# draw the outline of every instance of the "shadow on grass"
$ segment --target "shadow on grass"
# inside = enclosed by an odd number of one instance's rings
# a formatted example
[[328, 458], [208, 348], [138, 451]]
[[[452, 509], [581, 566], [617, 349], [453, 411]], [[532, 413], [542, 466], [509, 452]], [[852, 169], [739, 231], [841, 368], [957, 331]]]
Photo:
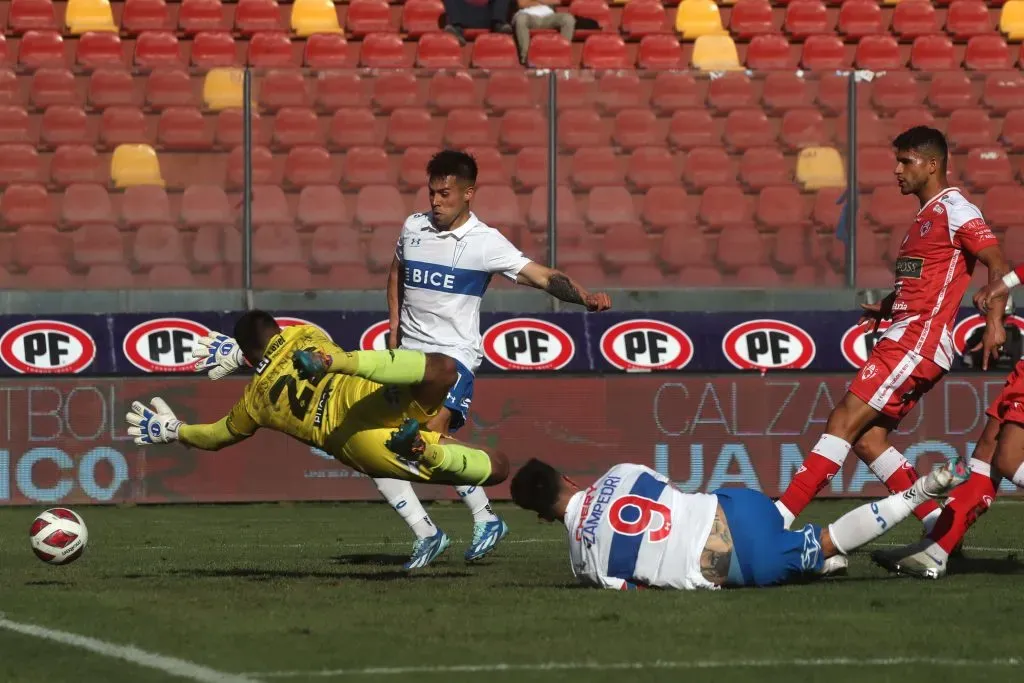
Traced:
[[370, 581], [391, 581], [400, 580], [461, 578], [471, 575], [465, 572], [429, 572], [423, 573], [399, 571], [338, 572], [318, 571], [286, 570], [236, 567], [227, 569], [187, 569], [170, 571], [171, 575], [196, 579], [211, 578], [215, 579], [228, 578], [237, 578], [257, 582], [262, 582], [293, 579], [302, 580], [316, 579], [330, 581], [337, 581], [347, 579]]

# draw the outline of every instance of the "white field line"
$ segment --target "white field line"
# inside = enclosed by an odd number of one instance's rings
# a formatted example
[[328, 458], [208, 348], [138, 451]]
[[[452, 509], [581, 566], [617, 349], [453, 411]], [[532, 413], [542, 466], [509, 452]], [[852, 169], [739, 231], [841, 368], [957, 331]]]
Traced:
[[258, 679], [254, 678], [247, 674], [236, 674], [223, 672], [208, 668], [190, 661], [149, 652], [130, 645], [121, 645], [69, 632], [54, 630], [31, 624], [21, 623], [8, 620], [0, 612], [0, 629], [38, 638], [86, 650], [105, 657], [122, 660], [143, 667], [158, 670], [174, 676], [203, 683], [258, 683]]
[[850, 658], [722, 660], [610, 662], [606, 663], [589, 661], [575, 662], [550, 662], [531, 664], [514, 664], [504, 663], [469, 665], [394, 667], [374, 667], [322, 670], [260, 672], [251, 674], [265, 678], [339, 678], [363, 676], [392, 676], [422, 674], [439, 674], [597, 670], [631, 670], [664, 669], [687, 670], [761, 668], [795, 668], [841, 666], [858, 667], [885, 667], [897, 665], [923, 665], [941, 667], [1019, 667], [1024, 665], [1024, 658], [968, 659], [955, 659], [920, 657], [890, 658]]

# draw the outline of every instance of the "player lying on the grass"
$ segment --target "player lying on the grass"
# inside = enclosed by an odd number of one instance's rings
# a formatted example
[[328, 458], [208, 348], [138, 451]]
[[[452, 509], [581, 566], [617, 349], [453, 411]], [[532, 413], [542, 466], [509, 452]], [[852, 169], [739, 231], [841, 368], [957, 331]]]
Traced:
[[154, 398], [151, 409], [136, 401], [126, 417], [137, 445], [176, 442], [212, 451], [245, 440], [263, 426], [323, 449], [345, 464], [365, 474], [427, 483], [493, 485], [506, 480], [509, 463], [503, 454], [463, 444], [439, 434], [420, 430], [436, 413], [455, 377], [455, 363], [445, 355], [408, 350], [345, 352], [314, 325], [302, 325], [281, 329], [271, 314], [256, 310], [243, 314], [235, 325], [234, 336], [247, 362], [255, 367], [255, 374], [231, 412], [215, 423], [191, 425], [180, 422], [162, 399]]
[[572, 573], [583, 583], [616, 590], [650, 587], [689, 589], [773, 585], [820, 576], [846, 564], [832, 562], [882, 535], [912, 514], [920, 503], [940, 497], [966, 478], [969, 470], [962, 461], [942, 466], [916, 481], [908, 490], [861, 506], [841, 517], [824, 530], [812, 523], [795, 532], [784, 529], [782, 517], [768, 497], [754, 490], [735, 488], [719, 489], [709, 494], [685, 494], [674, 487], [665, 477], [646, 467], [634, 464], [616, 465], [585, 490], [541, 460], [531, 459], [511, 480], [512, 501], [549, 521], [561, 520], [568, 530]]
[[[1019, 360], [1009, 375], [1001, 392], [986, 411], [988, 418], [971, 457], [971, 478], [952, 493], [931, 533], [919, 541], [902, 547], [874, 552], [872, 557], [880, 565], [893, 572], [921, 578], [938, 579], [946, 574], [949, 556], [961, 541], [968, 530], [988, 509], [995, 498], [1002, 478], [1010, 479], [1018, 487], [1024, 488], [1024, 360]], [[1018, 286], [1024, 277], [1024, 265], [1019, 265], [999, 281], [981, 288], [974, 296], [974, 303], [984, 314], [1001, 306], [1012, 288]]]

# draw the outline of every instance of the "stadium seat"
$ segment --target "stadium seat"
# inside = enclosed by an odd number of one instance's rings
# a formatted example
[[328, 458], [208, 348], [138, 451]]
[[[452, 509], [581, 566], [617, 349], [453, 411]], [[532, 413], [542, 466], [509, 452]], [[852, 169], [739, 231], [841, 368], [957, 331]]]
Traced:
[[217, 32], [230, 30], [231, 26], [225, 19], [224, 8], [219, 0], [182, 0], [179, 8], [178, 23], [181, 30], [187, 34], [196, 34], [209, 31]]
[[594, 187], [618, 185], [624, 185], [624, 175], [623, 160], [611, 147], [590, 147], [575, 150], [572, 160], [572, 183], [575, 188], [582, 190], [588, 190]]
[[805, 190], [812, 191], [827, 187], [846, 187], [846, 182], [844, 162], [838, 151], [830, 147], [808, 147], [801, 150], [797, 159], [796, 175], [797, 181], [801, 183]]
[[111, 163], [111, 179], [116, 187], [123, 188], [135, 185], [157, 185], [163, 187], [165, 183], [162, 176], [157, 156], [153, 148], [145, 144], [126, 144], [117, 146], [113, 153]]
[[89, 31], [114, 32], [119, 31], [113, 20], [113, 14], [109, 0], [69, 0], [66, 7], [65, 25], [71, 34], [79, 35]]
[[[772, 231], [783, 231], [789, 228], [802, 228], [809, 224], [808, 208], [803, 199], [798, 188], [791, 185], [766, 187], [758, 194], [756, 217], [757, 222]], [[780, 242], [785, 234], [779, 234]]]
[[792, 183], [794, 178], [793, 170], [780, 150], [776, 146], [746, 149], [740, 161], [739, 170], [739, 177], [742, 183], [752, 190], [759, 190], [768, 186]]
[[[306, 186], [300, 191], [296, 215], [301, 224], [308, 227], [316, 227], [323, 226], [331, 233], [337, 235], [341, 232], [342, 226], [348, 227], [350, 219], [341, 190], [337, 186], [322, 185]], [[345, 238], [353, 255], [358, 253], [348, 234]], [[314, 235], [312, 255], [315, 261], [318, 257], [316, 244], [318, 236]]]
[[954, 0], [950, 3], [947, 13], [945, 29], [957, 41], [964, 41], [973, 36], [991, 33], [994, 28], [993, 23], [990, 17], [988, 8], [983, 0]]
[[834, 25], [824, 4], [818, 0], [793, 0], [786, 5], [783, 26], [783, 30], [796, 40], [801, 40], [811, 35], [824, 34], [832, 34]]
[[485, 146], [497, 144], [497, 132], [492, 126], [487, 114], [483, 109], [475, 108], [463, 108], [450, 111], [445, 120], [444, 142], [448, 148], [461, 149], [472, 145]]
[[724, 29], [717, 4], [710, 0], [683, 0], [677, 7], [675, 22], [675, 29], [681, 36], [683, 40], [694, 40], [700, 36], [711, 35], [722, 35], [726, 33]]
[[319, 266], [331, 266], [341, 264], [363, 264], [363, 258], [358, 244], [355, 240], [353, 233], [337, 225], [326, 224], [318, 226], [312, 236], [310, 253], [312, 262]]
[[731, 10], [729, 29], [732, 35], [741, 40], [748, 40], [758, 35], [777, 33], [771, 6], [769, 0], [738, 0]]
[[894, 180], [894, 156], [890, 148], [882, 147], [870, 147], [860, 146], [857, 151], [858, 169], [858, 182], [860, 186], [871, 189], [891, 184]]
[[958, 69], [960, 65], [955, 53], [954, 47], [950, 39], [943, 35], [924, 35], [916, 38], [913, 43], [911, 50], [910, 64], [912, 68], [922, 71], [952, 71]]
[[750, 107], [756, 105], [756, 98], [753, 83], [744, 73], [728, 73], [714, 79], [708, 84], [707, 99], [707, 104], [719, 112], [727, 112], [737, 109]]
[[633, 151], [628, 160], [627, 173], [627, 181], [641, 192], [656, 186], [674, 186], [680, 184], [681, 168], [676, 158], [666, 149], [660, 146], [639, 147]]
[[699, 84], [692, 73], [683, 71], [659, 72], [653, 82], [651, 92], [651, 103], [655, 109], [666, 114], [681, 109], [704, 109], [706, 105], [706, 82], [703, 78]]
[[605, 112], [611, 113], [636, 107], [648, 107], [649, 102], [650, 90], [646, 83], [641, 81], [634, 69], [619, 71], [611, 71], [603, 73], [597, 81], [597, 90], [595, 94], [596, 105]]
[[417, 37], [427, 33], [435, 32], [441, 30], [441, 18], [445, 11], [441, 0], [410, 0], [403, 5], [402, 22], [403, 30], [411, 36]]
[[1019, 41], [1024, 39], [1024, 0], [1010, 0], [1002, 7], [999, 20], [999, 30], [1005, 34], [1008, 41]]
[[855, 66], [860, 69], [875, 71], [883, 71], [887, 73], [895, 73], [906, 67], [905, 60], [895, 39], [890, 35], [870, 35], [861, 38], [857, 45], [854, 60]]
[[65, 51], [64, 41], [60, 34], [54, 31], [30, 30], [22, 36], [19, 48], [18, 59], [19, 64], [30, 69], [38, 69], [46, 67], [64, 67], [68, 62]]
[[480, 100], [477, 90], [477, 85], [473, 78], [468, 72], [462, 71], [453, 72], [447, 71], [441, 71], [432, 75], [428, 89], [427, 105], [434, 111], [446, 112], [454, 109], [479, 106]]
[[397, 149], [403, 149], [414, 146], [438, 146], [441, 140], [440, 121], [436, 125], [427, 111], [417, 108], [400, 108], [392, 112], [388, 123], [387, 138], [388, 143]]
[[560, 79], [557, 83], [557, 100], [558, 110], [582, 108], [594, 108], [594, 101], [596, 94], [596, 82], [589, 72], [575, 72]]
[[937, 14], [932, 2], [904, 2], [897, 3], [893, 11], [892, 24], [892, 31], [904, 40], [910, 40], [927, 35], [938, 34], [940, 30]]
[[22, 106], [1, 105], [0, 110], [0, 144], [28, 142], [35, 145], [36, 139], [31, 129], [29, 114]]
[[998, 141], [1012, 152], [1019, 152], [1024, 151], [1024, 109], [1016, 109], [1006, 113], [1003, 118], [1003, 126]]
[[[238, 230], [230, 226], [212, 225], [199, 226], [195, 235], [195, 239], [192, 246], [192, 261], [198, 266], [205, 268], [215, 268], [224, 264], [240, 264], [242, 254], [242, 239]], [[237, 282], [241, 282], [240, 272]]]
[[877, 3], [870, 0], [849, 0], [841, 4], [838, 20], [838, 31], [850, 38], [860, 38], [866, 36], [886, 33], [888, 28], [884, 21], [881, 9]]
[[928, 87], [927, 102], [937, 114], [946, 115], [959, 108], [975, 106], [978, 100], [976, 91], [969, 77], [962, 71], [957, 72], [933, 74]]
[[92, 108], [101, 110], [111, 106], [138, 106], [142, 104], [142, 97], [131, 74], [121, 69], [109, 69], [105, 68], [95, 70], [90, 74], [86, 92], [86, 103]]
[[51, 106], [70, 105], [79, 105], [79, 95], [77, 90], [74, 76], [64, 68], [42, 68], [37, 70], [32, 74], [29, 89], [29, 99], [32, 105], [40, 110]]
[[181, 219], [185, 225], [192, 228], [210, 225], [232, 225], [234, 221], [227, 196], [222, 187], [203, 185], [188, 185], [182, 194], [181, 207]]
[[283, 107], [275, 114], [272, 126], [272, 142], [275, 147], [287, 149], [299, 145], [325, 145], [324, 134], [319, 125], [317, 115], [310, 109], [299, 107]]
[[[331, 157], [327, 150], [319, 146], [306, 145], [294, 147], [290, 149], [284, 163], [284, 181], [294, 187], [303, 187], [311, 185], [337, 185], [339, 181], [339, 176]], [[354, 148], [345, 156], [346, 165], [358, 148]]]
[[235, 6], [234, 23], [234, 30], [243, 35], [250, 35], [257, 32], [268, 31], [274, 32], [283, 30], [279, 8], [276, 0], [239, 0]]
[[722, 147], [701, 147], [692, 150], [686, 155], [682, 171], [684, 183], [697, 190], [702, 190], [708, 187], [718, 185], [729, 185], [734, 183], [736, 179], [736, 174], [731, 160]]
[[372, 103], [375, 109], [384, 113], [388, 113], [398, 108], [417, 106], [420, 102], [419, 86], [416, 76], [412, 71], [405, 70], [381, 71], [371, 79], [372, 85]]
[[816, 34], [808, 37], [804, 42], [800, 60], [802, 65], [807, 69], [818, 71], [830, 71], [848, 69], [851, 65], [852, 61], [841, 40], [836, 36], [829, 34]]
[[0, 217], [5, 226], [18, 226], [32, 224], [51, 224], [56, 222], [55, 211], [49, 200], [46, 189], [43, 185], [35, 184], [12, 184], [7, 186], [0, 200]]
[[197, 109], [193, 107], [168, 107], [161, 112], [157, 126], [157, 142], [163, 148], [178, 150], [190, 149], [207, 150], [213, 145], [214, 133], [212, 128]]
[[171, 23], [168, 9], [165, 0], [129, 0], [124, 3], [120, 22], [122, 30], [132, 34], [137, 34], [143, 31], [158, 30], [170, 30], [174, 28]]
[[811, 83], [801, 74], [773, 71], [766, 74], [763, 80], [762, 103], [769, 112], [780, 113], [795, 108], [805, 107], [813, 98]]
[[637, 58], [637, 64], [640, 69], [652, 71], [672, 70], [683, 66], [683, 51], [678, 39], [670, 35], [649, 35], [643, 37], [640, 42]]
[[486, 33], [476, 38], [473, 44], [471, 59], [471, 64], [474, 68], [487, 69], [493, 69], [514, 68], [519, 66], [519, 60], [516, 47], [511, 36], [494, 33]]
[[952, 112], [946, 128], [946, 136], [950, 143], [950, 152], [959, 153], [965, 152], [974, 147], [991, 146], [996, 142], [996, 129], [993, 122], [989, 117], [985, 110], [978, 108], [963, 108]]
[[671, 271], [685, 270], [695, 267], [705, 267], [711, 260], [711, 253], [708, 247], [707, 240], [701, 230], [688, 226], [680, 226], [680, 229], [666, 231], [658, 255], [659, 261]]
[[413, 66], [415, 55], [413, 51], [406, 51], [400, 35], [392, 33], [370, 33], [363, 38], [360, 55], [360, 65], [370, 68], [409, 68]]
[[108, 224], [92, 224], [80, 227], [71, 234], [74, 261], [78, 264], [86, 266], [105, 265], [121, 265], [126, 261], [124, 236], [115, 226]]
[[1011, 69], [1014, 61], [1006, 42], [999, 34], [977, 35], [972, 37], [968, 40], [963, 60], [964, 66], [968, 69], [978, 71], [993, 71]]
[[705, 146], [716, 146], [721, 144], [720, 132], [718, 126], [711, 116], [710, 112], [703, 110], [679, 110], [674, 113], [669, 122], [668, 140], [674, 149], [689, 149]]
[[661, 286], [661, 273], [654, 266], [654, 253], [657, 243], [644, 233], [640, 223], [628, 223], [609, 226], [601, 242], [601, 248], [598, 252], [600, 260], [611, 270], [621, 270], [620, 277], [623, 284], [627, 283], [631, 286]]
[[920, 208], [919, 204], [914, 196], [903, 196], [895, 185], [888, 185], [875, 188], [866, 198], [867, 202], [862, 201], [862, 209], [871, 221], [886, 229], [902, 230]]
[[95, 144], [96, 126], [90, 126], [85, 111], [78, 107], [58, 105], [48, 108], [41, 118], [40, 133], [42, 142], [44, 146], [54, 147], [66, 144]]
[[540, 69], [570, 69], [576, 66], [573, 57], [571, 45], [559, 34], [537, 33], [532, 35], [528, 50], [527, 62], [530, 67]]
[[158, 265], [172, 265], [185, 263], [185, 253], [183, 241], [180, 234], [173, 225], [144, 225], [139, 228], [132, 245], [132, 258], [140, 267], [147, 268]]
[[794, 151], [809, 147], [821, 146], [828, 142], [824, 120], [820, 112], [816, 109], [804, 108], [806, 109], [794, 109], [786, 112], [782, 119], [779, 138], [783, 145]]
[[203, 86], [203, 100], [207, 108], [216, 111], [227, 108], [243, 108], [243, 70], [236, 68], [213, 68], [206, 75]]
[[107, 179], [107, 170], [102, 164], [94, 146], [76, 145], [59, 146], [55, 151], [51, 161], [50, 174], [52, 182], [61, 187], [76, 183], [104, 183]]
[[[214, 145], [219, 148], [225, 148], [229, 149], [243, 144], [244, 111], [240, 108], [222, 109], [217, 114], [214, 133]], [[252, 124], [253, 144], [268, 144], [270, 137], [264, 126], [260, 125], [260, 115], [254, 111], [252, 114], [253, 120]]]
[[765, 34], [756, 36], [751, 40], [747, 50], [746, 59], [746, 66], [750, 69], [758, 71], [784, 70], [793, 69], [799, 60], [792, 55], [789, 42], [784, 36], [776, 34]]
[[587, 38], [584, 44], [582, 54], [582, 64], [583, 68], [600, 69], [614, 69], [618, 70], [631, 68], [632, 63], [627, 52], [625, 43], [621, 37], [608, 34], [596, 34]]
[[973, 148], [967, 152], [967, 156], [963, 169], [963, 176], [966, 183], [975, 190], [983, 190], [996, 185], [1009, 184], [1013, 182], [1013, 171], [1005, 149], [998, 147], [989, 147], [987, 148]]
[[776, 132], [775, 128], [762, 109], [738, 109], [730, 112], [726, 119], [723, 134], [723, 139], [727, 147], [736, 151], [742, 151], [752, 147], [766, 147], [774, 144], [776, 139]]
[[139, 185], [126, 187], [121, 198], [121, 222], [131, 227], [136, 227], [147, 224], [168, 224], [173, 223], [170, 208], [170, 204], [166, 193], [162, 187], [150, 185]]
[[487, 185], [481, 184], [474, 199], [474, 209], [480, 216], [486, 216], [489, 224], [499, 226], [503, 232], [514, 231], [525, 225], [525, 219], [521, 213], [518, 201], [512, 189], [505, 185]]
[[731, 37], [727, 35], [714, 35], [706, 34], [698, 37], [695, 42], [691, 60], [693, 67], [703, 71], [727, 71], [742, 70], [740, 63], [736, 46]]
[[767, 251], [763, 239], [752, 225], [734, 225], [724, 228], [719, 236], [715, 257], [716, 261], [727, 271], [733, 271], [746, 266], [759, 266], [767, 263]]
[[386, 0], [354, 0], [349, 3], [346, 19], [346, 27], [349, 32], [357, 36], [380, 32], [387, 33], [394, 32], [396, 28], [392, 25], [390, 10]]
[[727, 226], [746, 224], [750, 222], [753, 215], [753, 211], [750, 200], [739, 187], [729, 186], [714, 186], [706, 189], [701, 195], [699, 204], [698, 215], [701, 222], [714, 230], [722, 229]]
[[668, 33], [669, 29], [663, 4], [657, 0], [635, 0], [630, 2], [623, 8], [621, 18], [621, 30], [626, 37], [635, 38], [642, 37], [647, 35]]
[[72, 184], [67, 187], [64, 193], [61, 212], [61, 219], [64, 224], [71, 226], [76, 226], [88, 224], [112, 224], [116, 222], [109, 193], [103, 185], [95, 184]]
[[[350, 53], [344, 36], [340, 34], [313, 34], [306, 39], [303, 57], [303, 62], [305, 66], [315, 69], [334, 69], [353, 67], [356, 61]], [[323, 72], [319, 76], [324, 77]]]
[[[548, 149], [539, 147], [524, 147], [516, 155], [513, 173], [513, 182], [519, 189], [530, 190], [547, 184], [549, 179], [549, 168], [547, 163]], [[565, 164], [558, 166], [559, 175], [558, 182], [567, 181], [567, 176], [564, 172]]]
[[599, 25], [597, 29], [581, 28], [578, 24], [573, 38], [581, 38], [585, 41], [592, 35], [598, 34], [602, 31], [617, 31], [618, 26], [614, 26], [611, 10], [605, 0], [570, 0], [568, 12], [578, 18], [584, 18], [592, 20]]
[[136, 38], [134, 58], [135, 64], [145, 69], [168, 68], [182, 68], [186, 66], [179, 42], [175, 34], [169, 31], [145, 31]]
[[377, 126], [373, 112], [363, 109], [340, 109], [334, 113], [330, 122], [328, 134], [329, 142], [332, 147], [344, 149], [355, 146], [370, 144], [376, 144], [382, 141], [382, 136], [378, 134]]
[[149, 141], [151, 136], [144, 113], [137, 107], [109, 107], [103, 111], [100, 121], [99, 139], [104, 146], [113, 147], [123, 144], [141, 144]]
[[283, 189], [277, 185], [258, 184], [253, 186], [252, 197], [252, 218], [254, 226], [279, 225], [290, 225], [292, 221], [286, 198]]
[[220, 67], [233, 67], [238, 60], [234, 41], [230, 33], [215, 31], [202, 31], [193, 36], [191, 59], [193, 65], [202, 69], [214, 69]]
[[314, 104], [316, 109], [322, 113], [328, 113], [335, 112], [340, 109], [355, 108], [368, 108], [370, 104], [370, 97], [366, 87], [369, 82], [360, 78], [360, 74], [349, 71], [341, 71], [330, 70], [319, 72], [314, 82]]
[[293, 48], [292, 42], [286, 33], [265, 31], [253, 34], [249, 42], [247, 60], [249, 65], [258, 69], [297, 67], [299, 63], [299, 57]]
[[1019, 185], [998, 185], [990, 188], [985, 194], [982, 208], [985, 218], [990, 224], [999, 228], [1013, 227], [1019, 230], [1024, 226], [1024, 217], [1019, 210], [1024, 198], [1024, 189]]
[[[838, 201], [843, 195], [845, 188], [826, 188], [815, 193], [811, 218], [819, 232], [829, 232], [834, 234], [839, 220], [841, 207]], [[867, 195], [862, 195], [861, 205], [862, 209], [867, 201]]]
[[559, 112], [557, 125], [558, 129], [557, 139], [561, 148], [565, 150], [575, 150], [581, 147], [604, 146], [610, 143], [610, 133], [607, 121], [602, 119], [593, 109], [569, 109]]
[[650, 109], [628, 109], [618, 112], [615, 118], [613, 137], [614, 143], [625, 150], [633, 149], [638, 147], [662, 145], [665, 141], [666, 133], [664, 127], [660, 125], [654, 114]]
[[919, 76], [908, 71], [887, 71], [883, 76], [876, 75], [872, 83], [871, 103], [877, 109], [883, 112], [892, 112], [909, 107], [917, 107], [922, 105], [924, 100], [923, 81]]
[[502, 118], [499, 129], [499, 139], [501, 146], [510, 151], [517, 151], [525, 147], [547, 147], [548, 127], [543, 114], [537, 109], [529, 109], [513, 109], [505, 112]]
[[79, 38], [76, 51], [76, 64], [89, 69], [93, 69], [105, 67], [123, 67], [125, 63], [124, 52], [120, 37], [116, 33], [96, 32], [89, 32], [84, 34]]
[[[928, 108], [909, 108], [899, 110], [895, 114], [889, 121], [891, 127], [890, 130], [894, 135], [915, 126], [924, 125], [935, 127], [937, 124], [934, 116]], [[877, 140], [874, 140], [869, 144], [883, 144]]]
[[1003, 114], [1013, 109], [1024, 108], [1024, 76], [1019, 72], [1009, 71], [1003, 71], [990, 74], [986, 77], [982, 93], [982, 103], [997, 114]]
[[[405, 190], [412, 191], [418, 190], [423, 184], [425, 177], [425, 168], [428, 162], [438, 150], [432, 147], [410, 147], [403, 152], [399, 167], [399, 180]], [[500, 155], [496, 149], [489, 150], [499, 156], [498, 163], [501, 164]], [[482, 172], [478, 172], [478, 182], [481, 182]], [[493, 176], [488, 175], [489, 180], [493, 180]], [[478, 168], [481, 163], [478, 158]], [[476, 155], [475, 151], [471, 153]]]
[[[583, 225], [573, 193], [568, 186], [560, 184], [556, 188], [556, 224], [560, 230], [581, 232]], [[528, 229], [537, 232], [545, 229], [548, 221], [547, 201], [548, 187], [537, 187], [531, 192], [528, 214]]]
[[330, 0], [296, 0], [292, 6], [290, 21], [291, 28], [298, 37], [308, 37], [314, 34], [342, 33], [336, 7]]
[[591, 189], [587, 196], [586, 222], [590, 231], [603, 232], [613, 226], [624, 224], [638, 225], [638, 221], [631, 196], [626, 188], [619, 186], [599, 187]]
[[23, 269], [29, 269], [40, 266], [65, 266], [70, 262], [71, 246], [70, 236], [57, 232], [56, 228], [48, 225], [25, 225], [17, 230], [14, 241], [13, 259], [16, 264]]
[[391, 185], [363, 186], [358, 192], [356, 199], [355, 217], [357, 224], [370, 229], [376, 226], [386, 226], [389, 230], [393, 230], [394, 226], [402, 224], [407, 217], [405, 210], [405, 205], [397, 188]]
[[641, 216], [644, 222], [652, 232], [663, 232], [667, 235], [678, 230], [696, 226], [698, 205], [698, 198], [688, 196], [685, 190], [677, 185], [652, 187], [644, 196]]
[[[495, 143], [484, 146], [468, 146], [465, 151], [475, 157], [478, 167], [478, 182], [487, 185], [494, 185], [509, 184], [510, 177], [506, 170], [502, 156]], [[430, 153], [421, 157], [422, 161], [418, 167], [418, 176], [413, 184], [417, 186], [421, 185], [425, 176], [425, 168], [428, 158], [437, 150], [426, 150]]]
[[275, 69], [265, 73], [257, 80], [259, 93], [258, 102], [262, 108], [271, 111], [275, 111], [283, 107], [305, 107], [311, 105], [307, 84], [301, 72], [289, 69]]
[[57, 29], [56, 12], [51, 0], [10, 0], [7, 18], [7, 24], [11, 33], [20, 34], [34, 30], [46, 30], [51, 31]]
[[457, 39], [450, 33], [434, 32], [421, 36], [417, 43], [416, 65], [420, 67], [431, 69], [441, 69], [458, 68], [463, 65], [461, 48]]

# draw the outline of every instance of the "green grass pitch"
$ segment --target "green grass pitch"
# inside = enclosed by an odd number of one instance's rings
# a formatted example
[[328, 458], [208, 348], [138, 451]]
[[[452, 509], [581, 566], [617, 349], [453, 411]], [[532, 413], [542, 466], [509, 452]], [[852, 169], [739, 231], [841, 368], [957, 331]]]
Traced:
[[[577, 588], [571, 580], [563, 529], [505, 504], [497, 506], [513, 532], [489, 558], [469, 567], [461, 559], [472, 525], [467, 511], [458, 503], [433, 505], [430, 514], [453, 538], [453, 546], [434, 566], [408, 576], [401, 570], [412, 540], [398, 517], [382, 504], [328, 504], [77, 508], [90, 528], [90, 544], [81, 561], [66, 567], [45, 566], [29, 551], [28, 527], [39, 508], [0, 509], [0, 609], [9, 621], [34, 624], [126, 645], [260, 681], [596, 681], [858, 681], [1011, 680], [1024, 674], [1024, 665], [1008, 660], [1024, 655], [1021, 621], [1024, 565], [1017, 563], [1014, 547], [1024, 547], [1024, 507], [1013, 501], [997, 504], [969, 535], [967, 554], [945, 581], [928, 582], [889, 577], [862, 553], [852, 557], [850, 576], [800, 586], [693, 593], [658, 591], [619, 593]], [[9, 683], [61, 683], [188, 680], [139, 665], [0, 628], [0, 680]], [[848, 500], [817, 502], [806, 517], [823, 523], [859, 503]], [[921, 532], [910, 520], [881, 542], [909, 542]]]

